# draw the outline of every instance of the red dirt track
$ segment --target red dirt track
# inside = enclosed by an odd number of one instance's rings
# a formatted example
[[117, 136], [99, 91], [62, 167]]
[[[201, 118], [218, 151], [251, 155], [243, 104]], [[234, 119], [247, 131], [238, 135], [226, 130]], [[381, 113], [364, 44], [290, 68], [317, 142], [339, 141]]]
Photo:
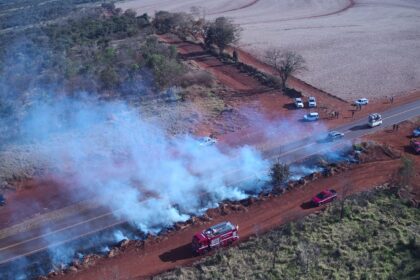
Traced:
[[339, 192], [345, 184], [352, 184], [351, 193], [363, 191], [384, 183], [388, 181], [393, 173], [399, 165], [398, 159], [380, 162], [374, 162], [358, 166], [353, 169], [338, 176], [320, 179], [305, 186], [287, 193], [279, 197], [270, 198], [265, 201], [260, 201], [252, 205], [242, 212], [233, 212], [225, 216], [217, 215], [212, 221], [202, 225], [187, 227], [186, 229], [170, 233], [161, 237], [156, 241], [148, 242], [143, 249], [129, 248], [122, 254], [114, 258], [102, 259], [92, 268], [75, 274], [71, 273], [56, 279], [81, 279], [86, 280], [102, 278], [112, 275], [118, 275], [119, 279], [142, 279], [177, 267], [191, 264], [200, 258], [192, 256], [190, 246], [191, 238], [195, 232], [213, 224], [226, 220], [239, 224], [241, 241], [245, 240], [256, 233], [262, 233], [287, 222], [301, 218], [311, 213], [318, 212], [321, 208], [313, 208], [305, 209], [301, 207], [305, 202], [309, 201], [312, 195], [327, 187], [334, 187]]

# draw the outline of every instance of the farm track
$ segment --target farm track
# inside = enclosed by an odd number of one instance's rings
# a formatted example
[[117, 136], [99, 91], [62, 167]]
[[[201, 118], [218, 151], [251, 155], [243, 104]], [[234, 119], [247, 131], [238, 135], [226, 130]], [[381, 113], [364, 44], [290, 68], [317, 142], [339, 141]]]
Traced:
[[326, 17], [339, 14], [346, 11], [355, 6], [355, 4], [356, 4], [354, 0], [348, 0], [348, 5], [338, 10], [330, 12], [317, 15], [299, 17], [291, 18], [277, 19], [248, 22], [241, 23], [241, 25], [259, 24], [262, 23], [271, 23], [282, 22], [299, 20], [312, 19]]
[[260, 0], [254, 0], [247, 4], [245, 4], [237, 8], [230, 9], [221, 11], [218, 11], [214, 12], [208, 14], [210, 15], [216, 15], [229, 12], [236, 11], [248, 8], [260, 2]]

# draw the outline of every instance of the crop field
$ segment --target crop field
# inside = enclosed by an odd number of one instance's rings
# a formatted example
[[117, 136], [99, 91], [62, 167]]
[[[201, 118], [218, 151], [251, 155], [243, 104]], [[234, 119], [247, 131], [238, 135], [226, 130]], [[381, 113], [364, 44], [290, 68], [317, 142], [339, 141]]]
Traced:
[[344, 218], [340, 220], [341, 205], [338, 201], [319, 215], [314, 214], [300, 221], [288, 224], [281, 228], [259, 236], [254, 237], [234, 248], [219, 251], [189, 268], [180, 268], [159, 276], [153, 279], [309, 279], [416, 279], [420, 271], [419, 263], [420, 213], [419, 209], [411, 207], [388, 190], [377, 190], [348, 198], [344, 208]]
[[420, 2], [413, 0], [388, 0], [384, 1], [368, 0], [293, 0], [228, 1], [224, 0], [210, 1], [185, 1], [127, 0], [118, 5], [124, 9], [131, 8], [140, 13], [147, 12], [151, 14], [158, 10], [181, 11], [189, 12], [192, 6], [202, 6], [207, 19], [222, 16], [233, 18], [244, 30], [239, 46], [257, 55], [261, 55], [265, 50], [273, 46], [294, 50], [303, 55], [307, 62], [308, 70], [297, 76], [303, 80], [321, 89], [348, 100], [362, 97], [377, 98], [393, 95], [397, 95], [420, 88], [420, 65], [415, 61], [420, 61]]

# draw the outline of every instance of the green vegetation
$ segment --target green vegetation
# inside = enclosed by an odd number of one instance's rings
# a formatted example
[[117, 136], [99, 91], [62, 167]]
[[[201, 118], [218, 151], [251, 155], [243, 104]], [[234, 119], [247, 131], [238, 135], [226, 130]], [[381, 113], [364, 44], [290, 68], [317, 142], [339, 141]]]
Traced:
[[56, 19], [64, 16], [68, 16], [70, 13], [74, 13], [78, 11], [82, 8], [81, 5], [93, 3], [104, 2], [103, 0], [57, 0], [53, 1], [41, 0], [14, 0], [12, 1], [0, 1], [0, 11], [2, 12], [0, 15], [0, 29], [4, 29], [9, 28], [29, 25]]
[[71, 92], [84, 91], [98, 93], [106, 92], [109, 97], [110, 91], [113, 95], [142, 94], [152, 86], [160, 90], [177, 84], [179, 79], [185, 72], [183, 65], [178, 60], [175, 48], [159, 43], [153, 36], [150, 26], [150, 19], [147, 14], [137, 16], [135, 12], [130, 10], [123, 12], [112, 4], [104, 4], [100, 7], [86, 8], [81, 12], [63, 21], [18, 32], [1, 34], [0, 39], [0, 77], [1, 90], [16, 98], [24, 92], [35, 87], [44, 88], [46, 85], [56, 92]]
[[271, 182], [274, 188], [276, 188], [280, 187], [288, 180], [290, 176], [290, 172], [289, 165], [280, 163], [281, 162], [277, 161], [271, 167], [270, 172]]
[[238, 41], [240, 37], [242, 29], [230, 19], [225, 17], [219, 17], [212, 21], [207, 21], [202, 17], [195, 18], [193, 14], [181, 13], [172, 13], [164, 11], [160, 11], [155, 14], [152, 25], [158, 34], [172, 33], [184, 40], [188, 40], [190, 38], [196, 41], [200, 41], [203, 40], [206, 47], [210, 49], [213, 45], [218, 47], [219, 51], [221, 55], [228, 45]]
[[410, 187], [411, 184], [415, 174], [415, 165], [413, 159], [406, 157], [402, 157], [401, 160], [402, 165], [398, 171], [398, 179], [397, 184], [403, 187]]
[[209, 22], [205, 27], [204, 38], [205, 44], [208, 48], [212, 45], [216, 45], [219, 49], [220, 54], [222, 54], [225, 48], [230, 44], [238, 41], [240, 37], [241, 30], [239, 26], [233, 23], [233, 21], [225, 17], [217, 17], [214, 22]]
[[389, 190], [385, 189], [350, 197], [345, 202], [344, 218], [340, 221], [340, 203], [334, 203], [319, 215], [312, 215], [296, 223], [289, 223], [281, 228], [260, 236], [256, 236], [238, 246], [219, 251], [188, 268], [180, 268], [153, 278], [156, 279], [373, 279], [416, 279], [420, 273], [420, 212], [418, 208], [411, 207]]

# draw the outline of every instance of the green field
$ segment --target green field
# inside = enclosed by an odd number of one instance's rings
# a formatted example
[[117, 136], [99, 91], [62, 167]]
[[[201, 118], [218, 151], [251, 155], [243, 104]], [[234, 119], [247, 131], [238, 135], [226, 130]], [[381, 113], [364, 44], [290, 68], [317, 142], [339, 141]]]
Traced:
[[418, 208], [413, 208], [387, 190], [382, 190], [351, 197], [345, 203], [343, 219], [340, 219], [341, 205], [339, 201], [327, 208], [325, 212], [318, 215], [311, 215], [300, 221], [288, 224], [280, 228], [259, 236], [254, 237], [238, 246], [219, 251], [197, 263], [193, 267], [181, 268], [158, 276], [153, 279], [376, 279], [419, 279], [420, 271], [420, 212]]

